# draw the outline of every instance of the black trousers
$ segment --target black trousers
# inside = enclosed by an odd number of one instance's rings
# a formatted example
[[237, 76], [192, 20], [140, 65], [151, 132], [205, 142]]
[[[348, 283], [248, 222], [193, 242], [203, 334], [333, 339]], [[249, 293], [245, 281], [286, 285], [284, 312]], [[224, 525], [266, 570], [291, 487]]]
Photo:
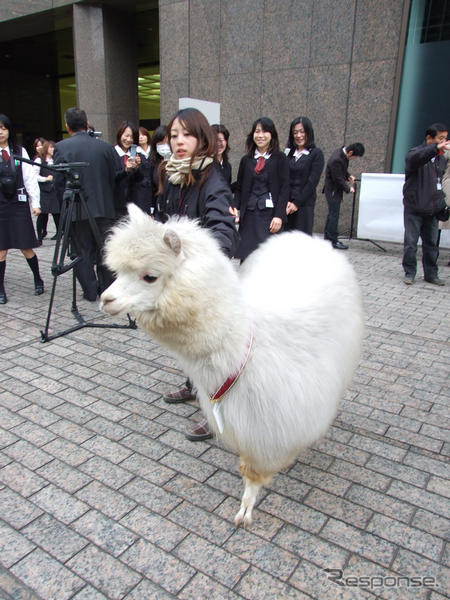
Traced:
[[325, 193], [328, 206], [328, 213], [325, 226], [324, 234], [324, 238], [329, 240], [335, 244], [338, 240], [338, 226], [340, 210], [340, 206], [342, 201], [342, 192], [330, 191], [326, 191]]
[[422, 241], [422, 262], [424, 277], [426, 279], [435, 279], [438, 275], [437, 261], [439, 252], [438, 245], [438, 221], [436, 217], [429, 215], [421, 215], [404, 210], [404, 245], [402, 265], [406, 276], [414, 277], [416, 275], [417, 263], [416, 254], [419, 235]]
[[91, 300], [95, 300], [98, 294], [102, 293], [114, 280], [114, 276], [103, 263], [102, 258], [102, 252], [105, 239], [107, 233], [115, 221], [111, 219], [100, 218], [96, 218], [95, 221], [99, 230], [101, 246], [98, 247], [95, 237], [92, 231], [88, 220], [80, 220], [73, 224], [73, 243], [74, 253], [82, 258], [74, 267], [77, 278], [83, 290], [86, 299]]

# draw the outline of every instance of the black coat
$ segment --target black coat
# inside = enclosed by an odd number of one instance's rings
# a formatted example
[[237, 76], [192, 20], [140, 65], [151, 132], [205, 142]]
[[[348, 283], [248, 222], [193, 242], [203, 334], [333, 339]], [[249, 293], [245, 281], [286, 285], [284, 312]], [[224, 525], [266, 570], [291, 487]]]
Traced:
[[[90, 163], [88, 167], [76, 169], [80, 177], [81, 189], [93, 218], [102, 217], [111, 219], [115, 218], [114, 199], [114, 188], [116, 175], [114, 151], [110, 145], [103, 141], [93, 137], [84, 131], [79, 131], [72, 136], [57, 143], [55, 147], [53, 159], [55, 164], [63, 162], [85, 162]], [[58, 174], [55, 181], [59, 201], [62, 202], [65, 180], [64, 174]], [[82, 213], [82, 219], [87, 219], [87, 214]]]
[[39, 182], [41, 209], [42, 213], [49, 213], [56, 214], [60, 213], [60, 204], [58, 200], [56, 192], [54, 172], [47, 168], [47, 163], [43, 162], [39, 173], [43, 178], [51, 174], [54, 178], [52, 181]]
[[138, 153], [141, 159], [141, 163], [138, 169], [142, 177], [134, 179], [131, 197], [132, 201], [139, 206], [142, 210], [148, 214], [153, 213], [154, 208], [153, 185], [153, 175], [154, 167], [152, 161], [142, 153]]
[[296, 160], [293, 154], [296, 149], [292, 149], [288, 156], [290, 176], [290, 189], [289, 200], [295, 204], [298, 208], [308, 206], [314, 206], [316, 201], [316, 189], [320, 179], [324, 166], [324, 159], [323, 152], [317, 147], [310, 148], [309, 155], [303, 154]]
[[447, 161], [444, 155], [438, 153], [437, 143], [429, 144], [425, 143], [412, 149], [407, 153], [405, 161], [405, 183], [403, 189], [403, 202], [404, 206], [407, 211], [419, 214], [431, 215], [436, 212], [435, 208], [440, 198], [443, 199], [444, 195], [443, 191], [437, 189], [438, 179], [442, 182], [442, 178], [446, 167]]
[[[265, 168], [268, 170], [269, 188], [274, 206], [272, 213], [272, 217], [279, 217], [284, 224], [287, 218], [286, 215], [286, 210], [289, 194], [289, 167], [287, 159], [284, 153], [280, 152], [276, 152], [267, 160]], [[246, 154], [240, 161], [237, 180], [235, 188], [234, 206], [240, 210], [241, 222], [245, 216], [247, 203], [251, 193], [254, 169], [254, 159]]]
[[326, 165], [324, 189], [323, 190], [326, 194], [334, 192], [340, 194], [341, 198], [344, 191], [348, 193], [351, 187], [348, 179], [350, 175], [348, 169], [349, 160], [346, 156], [342, 148], [339, 148], [332, 153]]
[[184, 215], [192, 219], [198, 219], [202, 227], [210, 229], [223, 250], [228, 256], [232, 256], [238, 241], [238, 237], [233, 218], [229, 211], [232, 199], [230, 188], [221, 173], [214, 164], [206, 168], [210, 170], [201, 188], [199, 180], [201, 171], [193, 171], [196, 180], [193, 185], [180, 187], [171, 183], [166, 179], [160, 204], [164, 220], [173, 215]]

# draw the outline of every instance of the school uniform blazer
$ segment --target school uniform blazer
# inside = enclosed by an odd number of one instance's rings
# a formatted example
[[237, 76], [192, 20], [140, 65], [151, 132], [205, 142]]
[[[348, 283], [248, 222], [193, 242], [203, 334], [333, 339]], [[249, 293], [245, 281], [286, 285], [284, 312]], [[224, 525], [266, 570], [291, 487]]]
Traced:
[[[274, 152], [266, 163], [265, 167], [268, 171], [269, 190], [272, 196], [272, 200], [274, 205], [272, 216], [280, 218], [284, 224], [287, 221], [286, 208], [289, 197], [289, 166], [287, 158], [283, 152]], [[253, 158], [247, 155], [242, 158], [240, 162], [237, 180], [235, 189], [234, 206], [240, 210], [241, 220], [244, 216], [246, 211], [247, 203], [251, 193], [254, 168]]]
[[293, 153], [288, 155], [288, 161], [290, 168], [290, 201], [294, 203], [298, 208], [307, 206], [314, 207], [316, 200], [316, 189], [320, 179], [324, 166], [324, 159], [322, 151], [318, 147], [314, 147], [309, 150], [309, 154], [303, 154], [296, 160]]

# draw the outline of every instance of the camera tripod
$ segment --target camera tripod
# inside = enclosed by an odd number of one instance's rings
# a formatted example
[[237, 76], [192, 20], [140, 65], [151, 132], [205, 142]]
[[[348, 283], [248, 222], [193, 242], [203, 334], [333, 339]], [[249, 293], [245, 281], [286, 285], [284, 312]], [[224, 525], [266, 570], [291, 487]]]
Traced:
[[[73, 166], [88, 165], [84, 163], [74, 163], [65, 167], [67, 177], [53, 258], [51, 269], [53, 280], [45, 328], [41, 333], [41, 342], [46, 342], [86, 327], [105, 328], [124, 328], [137, 329], [136, 322], [127, 313], [128, 321], [126, 325], [87, 322], [79, 312], [76, 299], [77, 281], [75, 267], [82, 259], [80, 255], [80, 248], [79, 225], [82, 214], [87, 216], [90, 230], [95, 240], [97, 259], [97, 273], [101, 290], [107, 288], [104, 284], [99, 266], [102, 241], [98, 226], [90, 211], [82, 192], [78, 173], [72, 171]], [[72, 302], [71, 311], [77, 321], [77, 325], [49, 336], [50, 321], [58, 277], [72, 269], [73, 282], [72, 287]], [[65, 264], [66, 254], [70, 257], [71, 261]]]
[[[100, 267], [102, 240], [98, 226], [88, 206], [81, 189], [81, 184], [78, 171], [73, 170], [88, 167], [88, 163], [82, 162], [46, 165], [47, 169], [56, 173], [64, 172], [66, 176], [66, 182], [57, 233], [51, 269], [53, 280], [45, 328], [41, 332], [41, 343], [46, 342], [73, 332], [85, 327], [98, 328], [138, 329], [135, 321], [127, 313], [128, 323], [124, 325], [109, 323], [95, 323], [85, 320], [79, 312], [76, 301], [77, 283], [76, 273], [74, 267], [83, 260], [80, 254], [80, 244], [79, 227], [82, 216], [88, 220], [90, 230], [95, 241], [97, 260], [97, 275], [102, 292], [107, 287], [102, 279], [102, 272]], [[60, 332], [49, 335], [50, 322], [56, 290], [56, 285], [58, 277], [72, 269], [72, 302], [71, 311], [77, 321], [76, 325]], [[34, 165], [41, 166], [41, 164], [14, 154], [12, 158]], [[65, 264], [66, 255], [70, 257], [70, 262]]]
[[350, 229], [339, 233], [338, 237], [343, 237], [348, 236], [347, 240], [356, 239], [362, 241], [370, 242], [381, 250], [386, 252], [386, 249], [374, 240], [366, 238], [358, 238], [355, 232], [354, 226], [355, 214], [356, 203], [357, 187], [357, 183], [361, 179], [356, 179], [354, 183], [354, 189], [352, 201], [352, 207], [351, 218]]

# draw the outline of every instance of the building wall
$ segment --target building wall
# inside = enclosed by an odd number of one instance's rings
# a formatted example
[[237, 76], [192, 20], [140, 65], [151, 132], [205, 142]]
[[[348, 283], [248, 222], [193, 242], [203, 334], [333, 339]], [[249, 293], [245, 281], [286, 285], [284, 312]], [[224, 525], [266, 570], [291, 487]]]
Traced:
[[[313, 122], [317, 144], [324, 152], [326, 160], [333, 150], [341, 145], [359, 141], [366, 146], [366, 156], [350, 164], [352, 172], [358, 175], [362, 172], [381, 172], [389, 170], [390, 135], [393, 125], [398, 58], [404, 44], [401, 33], [403, 14], [410, 5], [404, 0], [159, 0], [161, 91], [161, 122], [167, 122], [178, 108], [178, 97], [188, 96], [221, 103], [221, 120], [230, 130], [231, 156], [235, 175], [240, 156], [244, 153], [245, 139], [254, 120], [262, 115], [274, 119], [282, 145], [287, 139], [289, 124], [294, 117], [307, 115]], [[320, 194], [316, 212], [316, 229], [321, 229], [326, 211], [324, 199]], [[342, 222], [349, 218], [351, 203], [345, 202], [342, 211]]]

